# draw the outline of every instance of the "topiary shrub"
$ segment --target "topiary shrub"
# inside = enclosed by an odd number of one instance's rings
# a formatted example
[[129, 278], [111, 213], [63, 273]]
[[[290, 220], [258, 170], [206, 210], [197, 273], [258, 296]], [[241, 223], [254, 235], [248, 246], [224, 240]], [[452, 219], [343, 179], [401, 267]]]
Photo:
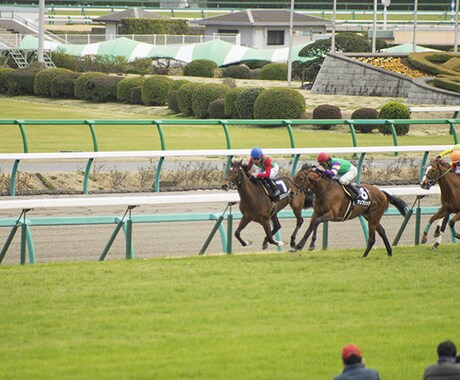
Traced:
[[[352, 120], [373, 119], [378, 119], [378, 112], [376, 109], [370, 108], [361, 108], [356, 110], [352, 113], [351, 118]], [[354, 127], [356, 131], [363, 133], [371, 133], [373, 129], [377, 129], [378, 125], [372, 124], [354, 124]]]
[[131, 89], [130, 103], [133, 104], [138, 104], [142, 105], [143, 104], [142, 99], [142, 86], [138, 86]]
[[179, 88], [177, 96], [178, 98], [178, 105], [180, 112], [186, 116], [190, 116], [193, 114], [192, 103], [192, 97], [193, 93], [201, 84], [194, 82], [190, 82], [192, 83], [185, 84]]
[[0, 94], [6, 94], [8, 91], [7, 83], [7, 79], [8, 73], [12, 72], [15, 69], [9, 68], [0, 68]]
[[180, 87], [181, 87], [186, 84], [191, 83], [190, 81], [184, 79], [180, 79], [178, 80], [174, 80], [171, 84], [170, 88], [170, 92], [172, 91], [176, 91], [180, 89]]
[[144, 78], [140, 77], [130, 77], [132, 78], [127, 78], [120, 81], [117, 85], [117, 99], [119, 102], [130, 103], [131, 101], [131, 94], [132, 88], [142, 86], [143, 82], [144, 82]]
[[192, 96], [192, 105], [193, 115], [198, 118], [206, 118], [209, 116], [208, 113], [209, 104], [214, 100], [221, 98], [227, 94], [230, 89], [227, 85], [219, 84], [209, 83], [211, 84], [205, 84], [198, 87], [193, 91]]
[[162, 106], [166, 104], [168, 99], [168, 94], [173, 80], [168, 77], [159, 75], [155, 75], [145, 80], [142, 86], [142, 100], [145, 105]]
[[214, 119], [224, 119], [226, 114], [225, 113], [225, 100], [221, 98], [214, 100], [209, 104], [208, 111], [209, 118]]
[[243, 90], [236, 100], [236, 107], [239, 119], [254, 119], [254, 104], [257, 98], [265, 89], [261, 87], [254, 87]]
[[298, 118], [303, 115], [306, 107], [305, 98], [296, 90], [289, 88], [274, 87], [263, 91], [256, 99], [254, 105], [254, 119], [293, 119]]
[[251, 71], [247, 66], [243, 65], [232, 65], [222, 70], [222, 77], [227, 77], [239, 79], [251, 79]]
[[283, 80], [283, 81], [287, 80], [288, 66], [287, 64], [281, 63], [271, 63], [266, 65], [261, 69], [260, 74], [260, 79], [263, 80]]
[[104, 77], [107, 75], [106, 74], [99, 72], [86, 72], [81, 75], [75, 80], [74, 87], [74, 94], [75, 98], [83, 100], [88, 100], [88, 96], [86, 93], [86, 86], [87, 82], [94, 78], [99, 77]]
[[42, 70], [36, 74], [34, 82], [34, 91], [35, 95], [47, 97], [51, 97], [51, 83], [54, 78], [62, 74], [67, 73], [71, 73], [72, 71], [68, 69], [62, 68], [49, 68]]
[[118, 83], [124, 79], [123, 77], [111, 76], [105, 76], [101, 77], [96, 77], [91, 79], [86, 83], [86, 87], [85, 92], [87, 96], [87, 100], [95, 102], [113, 102], [117, 101], [117, 87]]
[[70, 98], [68, 99], [74, 98], [74, 88], [75, 82], [82, 73], [68, 72], [69, 73], [64, 73], [58, 76], [53, 78], [51, 82], [50, 91], [51, 97], [60, 98]]
[[7, 73], [6, 81], [7, 83], [6, 85], [8, 89], [8, 95], [16, 96], [17, 95], [34, 95], [34, 80], [37, 73], [42, 70], [43, 66], [42, 64], [32, 64], [25, 68], [17, 69]]
[[128, 65], [126, 71], [128, 74], [132, 74], [145, 75], [152, 74], [152, 59], [150, 58], [138, 58], [133, 61], [128, 63]]
[[187, 64], [184, 68], [184, 76], [205, 77], [210, 77], [210, 78], [214, 77], [214, 72], [218, 67], [216, 63], [212, 61], [204, 59], [198, 59], [200, 60], [195, 60]]
[[227, 94], [226, 93], [224, 105], [225, 103], [225, 117], [229, 117], [234, 118], [238, 117], [238, 113], [237, 108], [236, 101], [238, 97], [245, 89], [244, 87], [237, 87], [230, 89], [230, 90]]
[[[384, 104], [379, 112], [378, 119], [387, 119], [391, 120], [398, 119], [410, 119], [410, 112], [407, 106], [401, 103], [397, 102], [389, 102]], [[394, 125], [395, 131], [398, 136], [406, 135], [409, 131], [411, 125]], [[379, 132], [385, 135], [388, 134], [392, 134], [392, 131], [390, 125], [378, 125]]]
[[180, 111], [178, 103], [178, 95], [177, 97], [178, 92], [177, 90], [173, 90], [169, 92], [168, 97], [168, 108], [174, 112], [177, 113], [181, 112]]
[[[324, 105], [317, 106], [313, 111], [313, 119], [342, 119], [342, 115], [340, 110], [338, 106], [327, 104], [322, 104]], [[335, 126], [336, 125], [326, 124], [320, 124], [316, 126], [323, 130], [328, 130]]]

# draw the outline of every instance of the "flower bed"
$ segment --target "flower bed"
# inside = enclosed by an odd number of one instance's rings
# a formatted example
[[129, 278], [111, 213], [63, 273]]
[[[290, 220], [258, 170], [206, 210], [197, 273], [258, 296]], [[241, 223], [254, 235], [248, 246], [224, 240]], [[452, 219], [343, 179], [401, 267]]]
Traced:
[[353, 57], [358, 61], [378, 67], [382, 69], [400, 74], [406, 76], [413, 78], [430, 76], [416, 69], [409, 67], [404, 58], [404, 60], [399, 57]]

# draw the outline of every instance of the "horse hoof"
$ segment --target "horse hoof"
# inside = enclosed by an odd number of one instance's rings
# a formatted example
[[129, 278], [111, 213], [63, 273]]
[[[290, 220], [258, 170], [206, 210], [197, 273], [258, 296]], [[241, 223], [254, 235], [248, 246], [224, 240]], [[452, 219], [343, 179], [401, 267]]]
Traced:
[[296, 247], [291, 247], [289, 250], [289, 252], [297, 252], [297, 251]]
[[316, 247], [314, 246], [309, 246], [309, 251], [314, 251]]
[[427, 243], [427, 239], [426, 238], [422, 238], [421, 240], [421, 244], [426, 244]]
[[262, 248], [262, 250], [266, 250], [268, 247], [268, 243], [263, 243]]
[[277, 246], [283, 246], [286, 244], [282, 241], [276, 241]]
[[440, 244], [436, 243], [431, 247], [431, 250], [437, 250], [437, 249], [439, 245]]

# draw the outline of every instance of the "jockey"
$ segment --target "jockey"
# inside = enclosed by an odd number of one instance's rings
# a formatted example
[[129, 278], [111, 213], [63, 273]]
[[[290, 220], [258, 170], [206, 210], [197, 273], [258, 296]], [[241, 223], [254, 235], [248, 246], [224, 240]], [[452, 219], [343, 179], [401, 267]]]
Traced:
[[271, 191], [271, 198], [274, 200], [281, 194], [277, 186], [273, 180], [277, 175], [279, 171], [279, 167], [277, 163], [272, 160], [270, 156], [264, 154], [260, 147], [253, 147], [250, 156], [247, 168], [248, 172], [252, 168], [255, 163], [257, 171], [254, 175], [255, 178], [259, 178], [265, 181]]
[[456, 144], [451, 148], [444, 151], [440, 153], [437, 157], [442, 158], [447, 155], [451, 153], [453, 153], [453, 151], [460, 151], [460, 144]]
[[451, 154], [451, 170], [456, 174], [460, 174], [460, 150], [453, 150]]
[[331, 177], [336, 178], [350, 193], [353, 201], [357, 200], [359, 196], [359, 192], [352, 183], [356, 177], [358, 173], [357, 168], [348, 161], [344, 159], [334, 158], [329, 154], [325, 152], [320, 152], [317, 157], [317, 160], [322, 169], [324, 169], [325, 174]]

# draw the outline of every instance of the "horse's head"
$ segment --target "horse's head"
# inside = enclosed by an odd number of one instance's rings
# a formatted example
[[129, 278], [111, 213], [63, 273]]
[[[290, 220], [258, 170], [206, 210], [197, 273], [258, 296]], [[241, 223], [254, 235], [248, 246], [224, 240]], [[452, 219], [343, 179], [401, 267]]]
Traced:
[[309, 176], [312, 172], [312, 168], [308, 168], [310, 169], [305, 169], [301, 170], [294, 176], [292, 184], [290, 190], [290, 198], [292, 199], [296, 194], [301, 193], [305, 193], [310, 189], [311, 183]]
[[237, 186], [243, 182], [247, 176], [246, 165], [242, 164], [242, 160], [238, 161], [233, 161], [232, 159], [229, 169], [227, 170], [226, 177], [223, 182], [221, 186], [223, 190], [228, 191], [228, 190], [232, 184]]
[[421, 188], [429, 190], [431, 186], [435, 185], [437, 181], [450, 171], [450, 167], [448, 163], [439, 157], [431, 159], [430, 163], [426, 166], [424, 175], [420, 184]]

